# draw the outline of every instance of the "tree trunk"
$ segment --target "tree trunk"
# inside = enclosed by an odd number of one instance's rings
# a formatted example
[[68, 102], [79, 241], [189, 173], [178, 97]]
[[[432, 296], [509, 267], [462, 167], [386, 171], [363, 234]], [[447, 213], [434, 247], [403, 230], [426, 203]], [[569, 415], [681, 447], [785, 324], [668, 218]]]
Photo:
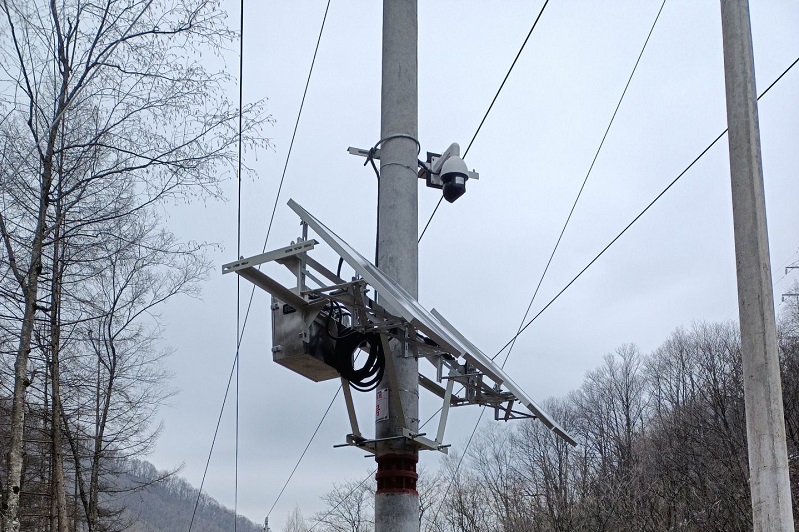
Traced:
[[51, 383], [52, 407], [51, 439], [52, 443], [52, 460], [53, 466], [52, 473], [51, 494], [55, 517], [55, 527], [52, 532], [68, 532], [68, 521], [64, 475], [62, 436], [62, 424], [60, 386], [60, 338], [61, 326], [60, 321], [61, 287], [63, 271], [61, 260], [61, 230], [62, 221], [61, 196], [60, 189], [56, 204], [52, 268], [50, 316]]
[[[6, 532], [20, 532], [19, 512], [24, 453], [25, 395], [30, 382], [27, 372], [36, 312], [40, 276], [42, 271], [42, 258], [45, 238], [48, 232], [46, 221], [52, 187], [54, 153], [61, 117], [66, 107], [66, 96], [68, 88], [69, 71], [65, 69], [61, 73], [61, 77], [53, 121], [50, 125], [44, 149], [38, 152], [42, 171], [39, 191], [37, 219], [30, 250], [30, 260], [27, 273], [24, 279], [15, 271], [21, 286], [25, 302], [25, 306], [15, 364], [14, 388], [11, 421], [11, 435], [7, 460], [7, 485], [4, 510], [2, 518], [2, 529]], [[33, 115], [34, 109], [32, 105], [27, 123], [35, 139], [40, 139]], [[3, 226], [3, 236], [8, 250], [12, 250], [12, 241]], [[12, 33], [15, 44], [19, 44], [12, 24]], [[64, 58], [63, 48], [59, 46], [59, 57]]]
[[19, 510], [24, 453], [25, 391], [30, 384], [27, 369], [33, 330], [35, 322], [36, 305], [41, 269], [41, 260], [45, 229], [45, 217], [47, 209], [46, 199], [49, 192], [51, 177], [51, 165], [45, 165], [42, 182], [38, 220], [33, 243], [30, 264], [23, 289], [25, 307], [15, 363], [14, 388], [12, 404], [10, 441], [7, 456], [7, 469], [8, 475], [2, 524], [4, 532], [20, 532]]

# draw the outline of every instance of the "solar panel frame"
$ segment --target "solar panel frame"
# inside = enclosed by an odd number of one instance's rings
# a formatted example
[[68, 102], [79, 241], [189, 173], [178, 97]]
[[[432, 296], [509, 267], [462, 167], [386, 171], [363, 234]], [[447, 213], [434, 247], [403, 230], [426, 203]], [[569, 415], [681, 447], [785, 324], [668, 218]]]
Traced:
[[539, 406], [492, 360], [470, 342], [436, 311], [431, 312], [426, 309], [410, 294], [397, 283], [348, 244], [319, 220], [292, 199], [287, 204], [305, 223], [378, 292], [380, 296], [380, 305], [404, 319], [414, 327], [423, 332], [444, 349], [460, 356], [477, 368], [499, 385], [503, 385], [510, 392], [548, 428], [570, 444], [576, 446], [576, 441]]

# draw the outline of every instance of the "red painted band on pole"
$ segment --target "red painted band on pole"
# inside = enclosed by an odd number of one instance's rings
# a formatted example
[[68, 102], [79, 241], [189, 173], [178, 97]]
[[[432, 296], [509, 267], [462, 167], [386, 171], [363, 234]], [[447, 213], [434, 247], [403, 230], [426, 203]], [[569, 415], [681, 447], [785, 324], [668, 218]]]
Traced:
[[376, 474], [377, 486], [377, 493], [418, 493], [416, 488], [418, 476], [416, 469], [416, 465], [419, 457], [412, 455], [387, 454], [376, 458], [378, 466], [378, 470]]

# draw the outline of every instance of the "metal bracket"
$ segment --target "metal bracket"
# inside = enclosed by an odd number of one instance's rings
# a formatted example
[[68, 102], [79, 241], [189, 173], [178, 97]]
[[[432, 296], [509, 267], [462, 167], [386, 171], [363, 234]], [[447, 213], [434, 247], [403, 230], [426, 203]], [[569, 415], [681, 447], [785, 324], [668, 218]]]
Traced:
[[[270, 294], [284, 309], [272, 308], [273, 330], [273, 349], [276, 362], [316, 382], [341, 377], [325, 358], [335, 346], [329, 328], [332, 320], [351, 331], [364, 335], [378, 334], [386, 355], [386, 381], [394, 391], [388, 399], [396, 414], [395, 423], [403, 428], [401, 439], [407, 439], [422, 449], [441, 450], [449, 409], [459, 405], [478, 404], [494, 408], [496, 419], [537, 418], [573, 446], [577, 443], [536, 404], [490, 359], [434, 310], [428, 311], [410, 294], [295, 202], [290, 200], [288, 205], [302, 220], [302, 238], [282, 248], [225, 264], [222, 273], [234, 272]], [[403, 356], [429, 360], [436, 374], [433, 379], [419, 373], [419, 385], [440, 397], [443, 403], [435, 439], [426, 438], [417, 427], [408, 428], [409, 419], [402, 408], [402, 391], [397, 391], [396, 358], [391, 351], [390, 338], [402, 343]], [[306, 238], [310, 228], [355, 271], [356, 276], [350, 283], [309, 256], [318, 241]], [[351, 430], [346, 444], [376, 450], [378, 440], [364, 439], [357, 421], [352, 392], [349, 383], [342, 381]], [[286, 267], [294, 278], [292, 283], [284, 284], [259, 269], [260, 265], [271, 261]], [[350, 154], [379, 158], [378, 151], [350, 148]], [[456, 382], [466, 388], [463, 394], [453, 391]], [[313, 338], [322, 338], [322, 343], [313, 342], [308, 328], [313, 328]], [[382, 301], [375, 302], [378, 292]]]
[[355, 412], [351, 389], [348, 381], [341, 377], [341, 383], [351, 427], [353, 437], [363, 439], [357, 420], [357, 417]]
[[318, 242], [312, 239], [290, 244], [291, 245], [247, 258], [241, 258], [238, 260], [222, 265], [222, 273], [225, 274], [256, 266], [266, 262], [275, 261], [289, 257], [312, 250]]
[[439, 442], [425, 437], [425, 433], [415, 433], [406, 428], [403, 428], [403, 436], [416, 443], [419, 447], [423, 449], [439, 451], [448, 454], [448, 449], [449, 445], [443, 445]]
[[[352, 147], [349, 147], [348, 150], [349, 154], [368, 158], [371, 150]], [[376, 160], [380, 160], [380, 149], [378, 148], [373, 150], [372, 159]]]

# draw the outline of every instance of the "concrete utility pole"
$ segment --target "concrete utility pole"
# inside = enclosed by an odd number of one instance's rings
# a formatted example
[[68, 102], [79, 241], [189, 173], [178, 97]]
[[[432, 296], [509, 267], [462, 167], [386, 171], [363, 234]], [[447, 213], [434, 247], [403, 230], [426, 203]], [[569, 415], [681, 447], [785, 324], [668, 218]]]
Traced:
[[721, 0], [722, 23], [735, 240], [748, 450], [754, 532], [790, 532], [794, 530], [776, 331], [766, 218], [750, 20], [748, 0]]
[[[380, 178], [378, 196], [378, 267], [414, 296], [418, 298], [418, 179], [417, 175], [418, 141], [417, 38], [417, 0], [383, 0], [383, 23]], [[419, 528], [419, 497], [416, 489], [418, 452], [403, 436], [403, 427], [415, 432], [418, 428], [418, 362], [405, 347], [392, 344], [385, 375], [377, 391], [389, 389], [388, 419], [376, 421], [376, 439], [387, 439], [378, 443], [376, 459], [378, 465], [375, 505], [375, 532], [417, 532]], [[402, 412], [398, 409], [397, 398], [401, 398]]]

